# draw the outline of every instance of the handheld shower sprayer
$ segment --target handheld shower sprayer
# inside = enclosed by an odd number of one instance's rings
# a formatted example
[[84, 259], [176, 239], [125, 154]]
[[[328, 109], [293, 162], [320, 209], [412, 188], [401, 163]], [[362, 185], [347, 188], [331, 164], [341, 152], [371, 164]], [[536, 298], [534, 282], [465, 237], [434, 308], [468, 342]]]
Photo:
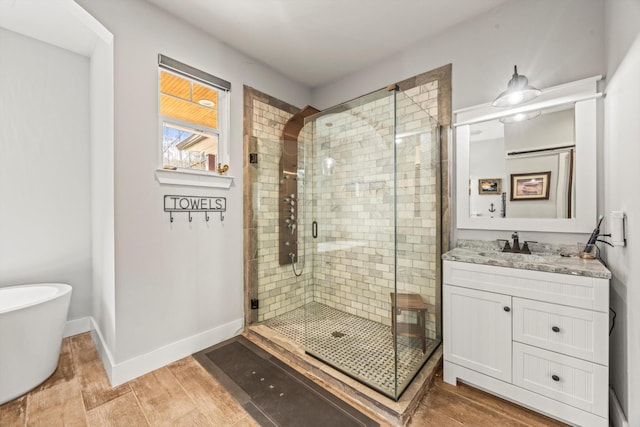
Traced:
[[303, 274], [303, 270], [300, 270], [300, 272], [297, 271], [296, 266], [296, 260], [295, 262], [296, 255], [292, 252], [291, 251], [288, 255], [291, 260], [291, 263], [294, 274], [297, 277], [301, 276]]

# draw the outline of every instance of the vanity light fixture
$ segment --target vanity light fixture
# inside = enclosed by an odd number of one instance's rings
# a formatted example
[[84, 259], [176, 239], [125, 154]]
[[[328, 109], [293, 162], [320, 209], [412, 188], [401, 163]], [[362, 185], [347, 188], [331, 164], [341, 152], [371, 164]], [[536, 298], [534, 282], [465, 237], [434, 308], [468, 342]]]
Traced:
[[535, 98], [541, 94], [542, 91], [528, 84], [528, 80], [526, 76], [517, 74], [517, 66], [514, 65], [514, 73], [507, 86], [507, 90], [503, 92], [493, 101], [492, 105], [496, 107], [507, 107], [517, 105], [528, 101]]

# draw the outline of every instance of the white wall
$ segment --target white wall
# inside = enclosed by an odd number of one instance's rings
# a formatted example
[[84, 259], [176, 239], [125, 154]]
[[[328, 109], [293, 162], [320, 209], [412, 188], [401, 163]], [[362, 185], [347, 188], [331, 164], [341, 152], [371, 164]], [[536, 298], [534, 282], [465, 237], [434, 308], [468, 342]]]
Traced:
[[[106, 351], [113, 352], [116, 344], [115, 315], [115, 252], [114, 229], [114, 124], [113, 37], [103, 28], [97, 27], [102, 36], [97, 40], [90, 62], [91, 114], [91, 183], [92, 219], [92, 279], [93, 285], [92, 294], [93, 300], [91, 314], [104, 342], [106, 349], [100, 348], [101, 352]], [[91, 20], [87, 13], [83, 19]]]
[[627, 216], [627, 247], [606, 248], [606, 258], [613, 275], [611, 293], [611, 305], [617, 313], [616, 324], [611, 336], [610, 354], [611, 362], [611, 385], [626, 415], [630, 426], [640, 426], [640, 368], [638, 364], [640, 356], [640, 266], [637, 262], [640, 258], [639, 240], [640, 204], [636, 183], [640, 180], [640, 169], [637, 164], [640, 156], [640, 80], [640, 0], [615, 0], [606, 3], [606, 27], [608, 79], [605, 102], [604, 189], [604, 205], [606, 214], [612, 210], [624, 210]]
[[73, 288], [69, 319], [78, 319], [89, 315], [91, 308], [90, 168], [89, 93], [89, 62], [86, 57], [0, 28], [0, 142], [0, 286], [28, 283], [59, 281], [69, 283]]
[[528, 76], [531, 83], [539, 87], [548, 87], [603, 73], [603, 0], [511, 0], [480, 16], [463, 23], [400, 53], [340, 80], [315, 89], [312, 93], [313, 104], [322, 109], [409, 77], [449, 63], [453, 63], [453, 110], [487, 102], [505, 89], [513, 71], [513, 66], [518, 65], [519, 72]]
[[[513, 71], [513, 66], [518, 65], [519, 72], [528, 76], [532, 84], [539, 87], [547, 87], [605, 73], [604, 58], [604, 0], [511, 0], [480, 16], [451, 29], [366, 69], [335, 82], [312, 90], [312, 104], [322, 109], [420, 73], [449, 63], [453, 63], [452, 106], [454, 110], [487, 102], [505, 89]], [[476, 230], [459, 230], [453, 229], [452, 243], [458, 238], [476, 238], [489, 240], [508, 237], [509, 232]], [[523, 237], [529, 240], [573, 243], [582, 239], [583, 235], [526, 232]], [[452, 194], [451, 212], [455, 212], [455, 194]]]
[[[213, 344], [210, 338], [223, 339], [214, 332], [229, 325], [241, 325], [243, 316], [242, 190], [242, 124], [243, 116], [242, 85], [247, 84], [295, 105], [308, 105], [310, 97], [308, 90], [233, 50], [202, 32], [143, 1], [114, 0], [107, 2], [96, 0], [78, 0], [79, 4], [92, 14], [114, 35], [115, 93], [115, 151], [114, 166], [115, 188], [115, 347], [112, 351], [116, 364], [133, 364], [148, 353], [194, 337], [209, 337], [204, 346]], [[154, 172], [160, 165], [160, 145], [158, 133], [157, 74], [157, 53], [164, 54], [232, 82], [231, 103], [231, 158], [229, 175], [236, 177], [229, 191], [190, 187], [162, 186], [155, 180]], [[227, 210], [224, 223], [215, 214], [207, 224], [202, 214], [194, 214], [193, 222], [189, 224], [186, 215], [175, 215], [175, 222], [170, 224], [168, 214], [163, 212], [163, 196], [168, 194], [214, 196], [227, 197]], [[154, 369], [149, 365], [141, 369]]]

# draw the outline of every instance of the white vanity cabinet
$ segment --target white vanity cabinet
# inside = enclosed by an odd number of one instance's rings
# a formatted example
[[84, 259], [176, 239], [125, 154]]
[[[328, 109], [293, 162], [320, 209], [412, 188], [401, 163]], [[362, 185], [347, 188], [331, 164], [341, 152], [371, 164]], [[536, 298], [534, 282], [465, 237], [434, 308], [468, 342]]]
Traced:
[[574, 425], [608, 427], [608, 344], [609, 280], [603, 278], [554, 273], [444, 260], [443, 265], [443, 317], [444, 381], [454, 385], [458, 379], [530, 408]]

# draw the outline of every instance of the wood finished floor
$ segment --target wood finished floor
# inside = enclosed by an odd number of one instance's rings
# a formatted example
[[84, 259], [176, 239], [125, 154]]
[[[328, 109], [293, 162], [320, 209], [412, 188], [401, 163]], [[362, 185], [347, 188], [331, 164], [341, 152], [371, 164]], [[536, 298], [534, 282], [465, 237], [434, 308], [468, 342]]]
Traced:
[[[24, 396], [0, 406], [0, 427], [24, 426], [212, 426], [259, 426], [217, 381], [212, 378], [192, 357], [187, 357], [115, 388], [110, 386], [90, 335], [86, 333], [67, 338], [63, 341], [60, 361], [56, 372], [44, 383]], [[432, 426], [485, 426], [489, 427], [504, 426], [562, 426], [562, 424], [463, 384], [454, 387], [443, 382], [439, 374], [433, 386], [423, 399], [409, 426], [413, 427]]]

